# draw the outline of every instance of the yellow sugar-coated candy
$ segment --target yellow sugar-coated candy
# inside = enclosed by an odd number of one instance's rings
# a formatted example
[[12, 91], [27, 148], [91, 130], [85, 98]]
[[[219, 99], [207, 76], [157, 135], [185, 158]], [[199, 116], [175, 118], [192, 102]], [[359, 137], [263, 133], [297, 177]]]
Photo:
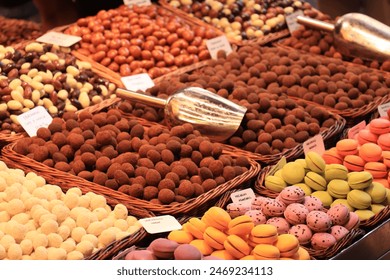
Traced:
[[129, 226], [126, 220], [122, 219], [119, 219], [114, 222], [114, 227], [118, 227], [117, 228], [123, 231], [126, 231], [127, 230]]
[[105, 225], [107, 229], [108, 228], [114, 226], [115, 219], [111, 216], [108, 216], [108, 217], [102, 220], [101, 223], [102, 221]]
[[51, 247], [59, 248], [63, 241], [63, 239], [59, 234], [55, 233], [49, 233], [48, 236], [48, 246]]
[[27, 180], [23, 182], [23, 186], [27, 191], [28, 193], [32, 194], [32, 193], [37, 187], [36, 183], [32, 180], [28, 180], [30, 179]]
[[77, 217], [83, 213], [90, 213], [90, 210], [83, 207], [77, 206], [75, 207], [74, 208], [70, 210], [70, 217], [76, 221], [77, 221]]
[[15, 215], [10, 219], [24, 225], [27, 224], [27, 223], [30, 219], [31, 218], [29, 214], [22, 212], [24, 213], [20, 213]]
[[128, 211], [126, 207], [122, 204], [117, 204], [114, 208], [113, 212], [114, 212], [116, 220], [117, 219], [126, 219], [128, 215]]
[[33, 259], [38, 260], [46, 260], [48, 259], [48, 255], [47, 248], [43, 246], [38, 246], [40, 247], [35, 248], [35, 250], [33, 254], [32, 255]]
[[47, 235], [46, 235], [42, 233], [37, 233], [33, 238], [32, 240], [33, 246], [35, 250], [39, 247], [47, 247], [48, 243], [48, 240]]
[[79, 214], [76, 219], [76, 225], [83, 228], [87, 229], [92, 222], [93, 217], [91, 213], [92, 212], [83, 212]]
[[0, 161], [0, 171], [7, 170], [8, 168], [6, 164], [2, 161]]
[[18, 223], [19, 222], [13, 221], [12, 220], [8, 222], [6, 226], [6, 231], [4, 232], [10, 235], [13, 236], [16, 242], [19, 243], [24, 239], [27, 232], [27, 230], [26, 226]]
[[48, 255], [48, 259], [51, 260], [66, 260], [67, 256], [67, 253], [65, 249], [61, 248], [59, 248], [49, 247], [47, 250]]
[[87, 234], [86, 230], [82, 227], [78, 227], [74, 228], [71, 232], [71, 237], [78, 243], [80, 242], [82, 237], [86, 234]]
[[29, 239], [25, 239], [20, 242], [20, 246], [22, 250], [23, 255], [30, 255], [33, 251], [33, 245], [31, 240]]
[[40, 204], [40, 199], [33, 196], [29, 197], [26, 201], [24, 201], [26, 211], [30, 210], [35, 206]]
[[44, 186], [46, 184], [46, 180], [42, 177], [40, 176], [36, 176], [30, 179], [35, 183], [37, 188]]
[[64, 197], [63, 200], [66, 206], [70, 209], [72, 209], [78, 206], [79, 204], [79, 195], [73, 192], [69, 192], [69, 190]]
[[87, 229], [87, 233], [93, 234], [97, 236], [99, 236], [103, 230], [105, 230], [107, 228], [105, 224], [103, 222], [97, 221], [92, 223], [91, 223]]
[[138, 221], [136, 217], [132, 216], [128, 216], [126, 219], [127, 222], [129, 226], [135, 225]]
[[88, 208], [86, 209], [90, 208], [90, 204], [91, 200], [90, 197], [89, 197], [85, 195], [81, 196], [80, 195], [78, 202], [78, 206], [81, 207]]
[[54, 206], [53, 207], [51, 210], [52, 213], [57, 216], [57, 220], [60, 224], [61, 223], [69, 216], [70, 212], [69, 208], [67, 206], [59, 204], [58, 204]]
[[120, 240], [130, 235], [128, 232], [126, 232], [120, 231], [116, 233], [116, 240]]
[[27, 189], [23, 189], [19, 198], [24, 204], [26, 200], [32, 197], [33, 197], [32, 194], [27, 191], [25, 190]]
[[103, 207], [104, 208], [107, 204], [106, 198], [104, 196], [100, 195], [96, 195], [91, 198], [90, 205], [91, 210], [93, 210], [97, 208]]
[[[42, 226], [45, 222], [50, 221], [56, 221], [56, 216], [53, 214], [49, 212], [48, 214], [44, 214], [40, 217], [39, 221], [39, 225]], [[58, 228], [58, 223], [57, 226]]]
[[11, 216], [21, 213], [23, 213], [25, 210], [24, 202], [17, 198], [13, 199], [8, 202], [8, 207], [7, 212], [11, 214], [9, 215], [13, 215]]
[[0, 230], [0, 239], [6, 234], [4, 232]]
[[13, 260], [21, 260], [23, 255], [22, 250], [19, 244], [11, 244], [9, 248], [8, 247], [7, 255], [8, 259]]
[[33, 196], [41, 199], [47, 199], [47, 194], [45, 189], [41, 187], [39, 187], [35, 189], [32, 193]]
[[38, 226], [37, 223], [36, 224], [34, 220], [30, 220], [25, 224], [27, 232], [34, 231], [36, 230]]
[[83, 236], [81, 240], [82, 241], [87, 241], [91, 242], [94, 246], [95, 247], [97, 247], [98, 243], [98, 237], [94, 236], [96, 235], [89, 234], [87, 234]]
[[45, 189], [51, 192], [55, 195], [55, 199], [56, 199], [60, 200], [64, 195], [63, 191], [62, 190], [59, 186], [50, 184], [45, 184], [47, 185], [43, 186]]
[[2, 259], [6, 258], [7, 254], [5, 249], [0, 243], [0, 260], [4, 260]]
[[66, 218], [61, 224], [61, 226], [63, 225], [68, 227], [70, 230], [71, 231], [75, 228], [77, 227], [75, 220], [70, 217]]
[[78, 251], [71, 251], [73, 252], [69, 252], [67, 256], [67, 260], [82, 260], [84, 257], [82, 253]]
[[1, 238], [0, 243], [0, 245], [2, 245], [6, 251], [9, 249], [10, 245], [14, 244], [16, 243], [14, 238], [10, 235], [6, 234]]
[[130, 226], [127, 231], [129, 235], [130, 234], [134, 234], [140, 230], [141, 226], [135, 225], [131, 226]]
[[68, 189], [68, 191], [66, 193], [66, 194], [71, 193], [73, 193], [79, 196], [83, 195], [82, 194], [82, 191], [78, 188], [76, 187], [75, 187]]
[[106, 209], [102, 207], [98, 207], [100, 208], [96, 208], [91, 212], [95, 214], [99, 221], [101, 221], [107, 217], [108, 217], [108, 213]]
[[21, 193], [18, 187], [16, 186], [8, 186], [4, 191], [5, 195], [6, 193], [5, 201], [9, 202], [10, 201], [13, 199], [17, 199], [19, 198]]
[[84, 241], [82, 241], [76, 245], [76, 250], [80, 252], [85, 256], [87, 256], [91, 255], [92, 252], [94, 247], [92, 243], [90, 241], [86, 240]]
[[[58, 229], [58, 224], [55, 220], [51, 219], [48, 219], [42, 223], [40, 228], [42, 233], [49, 235], [51, 233], [57, 233]], [[43, 216], [44, 217], [47, 215]]]
[[50, 214], [50, 212], [42, 207], [41, 208], [37, 208], [31, 211], [31, 214], [35, 222], [39, 224], [41, 217], [44, 215]]
[[65, 240], [70, 236], [71, 231], [68, 226], [64, 225], [62, 225], [58, 227], [58, 233], [64, 241]]
[[69, 253], [74, 251], [76, 247], [76, 242], [71, 238], [70, 238], [66, 240], [61, 244], [60, 248], [63, 248], [69, 255]]
[[9, 213], [5, 211], [1, 211], [0, 214], [0, 223], [4, 222], [8, 222], [11, 218], [10, 214]]
[[5, 188], [6, 190], [7, 184], [6, 180], [2, 177], [0, 177], [0, 192], [4, 192]]
[[112, 242], [116, 240], [116, 235], [117, 231], [113, 228], [109, 228], [102, 231], [102, 232], [98, 238], [98, 242], [106, 246]]

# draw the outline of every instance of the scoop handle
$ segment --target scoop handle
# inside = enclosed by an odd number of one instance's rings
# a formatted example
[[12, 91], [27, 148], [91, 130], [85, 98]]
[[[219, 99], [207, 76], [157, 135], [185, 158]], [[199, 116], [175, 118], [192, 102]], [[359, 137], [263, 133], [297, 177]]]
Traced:
[[322, 31], [333, 32], [335, 28], [335, 25], [330, 23], [324, 22], [319, 20], [313, 19], [309, 17], [302, 16], [298, 16], [297, 18], [297, 22], [311, 28], [322, 30]]
[[163, 108], [165, 108], [166, 104], [166, 100], [161, 98], [144, 94], [133, 91], [120, 88], [116, 88], [116, 94], [117, 96], [131, 101], [138, 102], [154, 107]]

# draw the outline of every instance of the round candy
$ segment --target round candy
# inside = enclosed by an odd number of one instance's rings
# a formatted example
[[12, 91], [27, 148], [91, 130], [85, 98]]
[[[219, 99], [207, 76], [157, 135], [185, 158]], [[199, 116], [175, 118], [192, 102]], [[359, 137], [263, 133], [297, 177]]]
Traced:
[[291, 227], [288, 232], [290, 234], [292, 234], [298, 238], [300, 244], [303, 245], [309, 244], [311, 240], [312, 234], [312, 232], [310, 228], [305, 224], [298, 224]]
[[373, 133], [368, 129], [364, 129], [358, 132], [357, 139], [360, 145], [362, 145], [366, 143], [377, 143], [378, 137], [377, 135]]
[[364, 166], [366, 162], [366, 161], [361, 158], [360, 156], [354, 155], [347, 155], [344, 159], [343, 164], [349, 171], [353, 171], [357, 172], [362, 171], [364, 170]]
[[367, 162], [373, 162], [380, 161], [382, 158], [382, 151], [381, 147], [374, 143], [365, 143], [367, 144], [363, 144], [359, 149], [359, 156], [364, 160]]
[[315, 232], [324, 232], [328, 230], [329, 230], [332, 225], [331, 219], [330, 218], [325, 212], [319, 211], [311, 211], [307, 216], [306, 220], [306, 224], [310, 227], [309, 228]]
[[289, 223], [293, 225], [300, 224], [304, 223], [306, 221], [306, 217], [309, 212], [307, 208], [302, 204], [298, 203], [292, 203], [286, 207], [286, 209], [284, 213], [284, 216]]
[[286, 219], [282, 217], [275, 217], [268, 219], [266, 222], [266, 224], [269, 224], [275, 226], [277, 229], [278, 234], [281, 234], [288, 233], [289, 229], [290, 229], [290, 225]]
[[358, 141], [354, 139], [343, 139], [339, 141], [338, 141], [336, 145], [336, 148], [339, 155], [343, 156], [352, 155], [356, 155], [358, 152]]

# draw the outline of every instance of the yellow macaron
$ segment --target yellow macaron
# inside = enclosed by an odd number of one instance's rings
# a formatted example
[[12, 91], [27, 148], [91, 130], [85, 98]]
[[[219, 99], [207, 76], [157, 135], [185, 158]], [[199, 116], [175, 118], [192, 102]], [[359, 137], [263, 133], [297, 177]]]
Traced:
[[207, 210], [201, 219], [207, 226], [210, 226], [223, 231], [227, 230], [229, 222], [231, 221], [231, 218], [228, 212], [223, 209], [219, 207], [214, 206]]
[[247, 243], [247, 242], [237, 235], [229, 235], [225, 241], [224, 244], [225, 250], [227, 250], [231, 255], [237, 259], [240, 259], [250, 254], [251, 248]]
[[251, 234], [249, 235], [249, 239], [252, 243], [257, 244], [272, 244], [277, 241], [277, 238], [278, 234], [277, 229], [274, 225], [266, 224], [261, 224], [256, 226], [251, 230]]
[[227, 238], [227, 235], [223, 232], [213, 227], [207, 227], [203, 235], [203, 238], [206, 243], [211, 247], [217, 250], [221, 250], [224, 249], [224, 243]]
[[235, 218], [230, 221], [228, 225], [228, 234], [233, 234], [241, 236], [245, 236], [249, 234], [254, 227], [254, 223], [252, 219], [252, 218], [247, 215], [243, 215]]
[[253, 249], [252, 254], [253, 256], [254, 254], [255, 259], [260, 260], [275, 260], [280, 259], [280, 253], [279, 249], [275, 246], [268, 244], [259, 244]]
[[[207, 226], [205, 223], [198, 218], [192, 218], [187, 222], [185, 224], [185, 231], [186, 231], [192, 234], [195, 238], [199, 239], [203, 239], [203, 234]], [[184, 226], [183, 227], [184, 229]]]
[[282, 234], [280, 235], [279, 235], [275, 244], [274, 245], [279, 249], [281, 258], [282, 257], [293, 257], [296, 252], [297, 254], [297, 252], [299, 248], [299, 241], [297, 237], [291, 234]]
[[192, 235], [188, 232], [181, 230], [174, 230], [169, 233], [167, 238], [170, 240], [175, 241], [180, 244], [188, 244], [194, 239]]

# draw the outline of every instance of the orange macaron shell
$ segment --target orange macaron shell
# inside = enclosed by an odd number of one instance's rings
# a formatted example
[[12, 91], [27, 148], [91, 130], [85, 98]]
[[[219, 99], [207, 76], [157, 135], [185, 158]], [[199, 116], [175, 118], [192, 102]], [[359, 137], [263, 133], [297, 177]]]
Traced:
[[254, 227], [255, 226], [253, 221], [251, 217], [247, 215], [243, 215], [235, 218], [230, 221], [228, 225], [228, 229], [227, 233], [230, 234], [241, 236], [246, 236], [251, 233], [251, 231]]
[[355, 172], [363, 171], [366, 163], [362, 158], [356, 155], [347, 155], [344, 159], [343, 165], [350, 171], [357, 171]]
[[356, 155], [358, 152], [358, 146], [359, 144], [357, 140], [353, 139], [343, 139], [339, 141], [338, 141], [336, 145], [336, 148], [339, 155], [343, 156], [352, 155]]
[[278, 233], [277, 229], [274, 225], [266, 224], [261, 224], [256, 226], [252, 229], [252, 230], [248, 241], [253, 244], [272, 244], [277, 241]]
[[225, 241], [224, 244], [225, 250], [227, 250], [231, 255], [237, 259], [240, 259], [250, 254], [251, 250], [251, 248], [244, 239], [236, 235], [229, 235]]
[[390, 168], [390, 151], [383, 151], [382, 154], [383, 163], [389, 168]]
[[220, 230], [225, 231], [228, 227], [228, 225], [231, 220], [231, 218], [228, 212], [223, 209], [219, 207], [214, 206], [207, 210], [201, 219], [206, 225], [211, 226]]
[[342, 164], [343, 162], [343, 156], [342, 156], [338, 153], [336, 148], [334, 147], [330, 149], [325, 151], [322, 156], [326, 164]]
[[378, 137], [377, 143], [381, 148], [384, 151], [390, 151], [390, 133], [385, 133], [387, 134], [383, 134]]
[[371, 173], [374, 179], [379, 179], [386, 178], [387, 174], [388, 174], [387, 170], [387, 166], [383, 163], [381, 162], [367, 162], [364, 167], [364, 171]]
[[369, 127], [370, 131], [375, 134], [380, 135], [390, 132], [390, 122], [388, 119], [382, 118], [377, 118], [370, 121]]
[[382, 150], [380, 146], [374, 143], [367, 143], [360, 146], [359, 151], [359, 156], [367, 162], [373, 162], [380, 161], [382, 158]]
[[252, 255], [258, 260], [276, 260], [280, 259], [280, 253], [279, 249], [275, 246], [268, 244], [260, 244], [253, 248]]
[[366, 143], [377, 143], [378, 137], [379, 136], [373, 133], [368, 129], [364, 129], [360, 131], [359, 132], [357, 135], [357, 139], [360, 145], [362, 145]]
[[203, 235], [203, 238], [206, 243], [213, 248], [217, 250], [221, 250], [224, 249], [224, 243], [227, 238], [227, 235], [221, 231], [213, 227], [207, 227]]

